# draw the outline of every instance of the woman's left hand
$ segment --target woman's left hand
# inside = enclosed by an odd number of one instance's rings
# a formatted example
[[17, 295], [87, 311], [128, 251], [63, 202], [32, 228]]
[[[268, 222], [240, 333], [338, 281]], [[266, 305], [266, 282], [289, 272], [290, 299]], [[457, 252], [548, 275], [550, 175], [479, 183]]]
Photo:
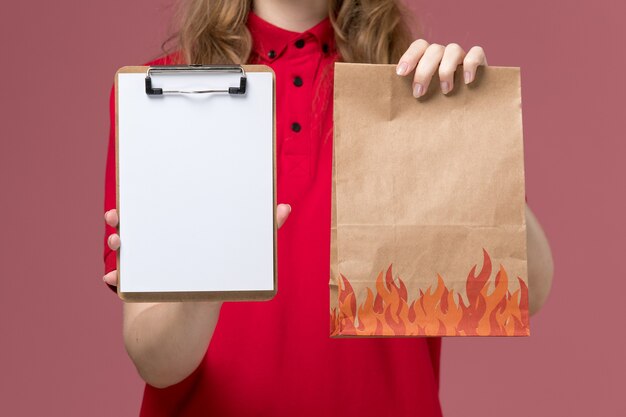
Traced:
[[481, 46], [473, 46], [467, 53], [456, 43], [449, 44], [445, 47], [436, 43], [430, 44], [424, 39], [415, 40], [400, 59], [396, 69], [397, 75], [406, 76], [415, 70], [414, 79], [412, 84], [413, 94], [416, 98], [422, 96], [427, 90], [432, 77], [438, 69], [441, 91], [446, 94], [454, 88], [454, 73], [458, 65], [463, 64], [464, 80], [466, 85], [473, 81], [476, 73], [477, 67], [481, 65], [487, 66], [486, 56]]

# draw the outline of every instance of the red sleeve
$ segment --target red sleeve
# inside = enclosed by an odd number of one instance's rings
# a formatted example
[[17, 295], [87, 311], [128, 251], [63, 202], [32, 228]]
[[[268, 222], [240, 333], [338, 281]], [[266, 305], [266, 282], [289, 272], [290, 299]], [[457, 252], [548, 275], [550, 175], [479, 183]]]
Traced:
[[[110, 125], [109, 132], [108, 149], [106, 161], [105, 176], [105, 185], [104, 208], [104, 212], [116, 208], [116, 187], [115, 152], [115, 91], [113, 86], [110, 93], [109, 109]], [[116, 252], [110, 249], [107, 243], [108, 238], [111, 234], [116, 232], [116, 229], [105, 223], [104, 246], [104, 254], [105, 274], [116, 269], [117, 269], [116, 256]], [[110, 289], [117, 293], [117, 287], [113, 285], [107, 284]]]

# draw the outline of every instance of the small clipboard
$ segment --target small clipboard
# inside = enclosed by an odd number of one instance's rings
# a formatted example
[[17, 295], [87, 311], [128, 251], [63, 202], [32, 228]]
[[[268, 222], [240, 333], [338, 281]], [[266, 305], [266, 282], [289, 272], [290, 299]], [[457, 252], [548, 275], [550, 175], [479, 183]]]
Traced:
[[116, 191], [121, 246], [117, 253], [119, 298], [129, 302], [194, 301], [207, 300], [270, 300], [277, 292], [276, 264], [275, 77], [271, 68], [261, 65], [175, 65], [171, 66], [126, 66], [118, 70], [115, 76], [116, 142]]

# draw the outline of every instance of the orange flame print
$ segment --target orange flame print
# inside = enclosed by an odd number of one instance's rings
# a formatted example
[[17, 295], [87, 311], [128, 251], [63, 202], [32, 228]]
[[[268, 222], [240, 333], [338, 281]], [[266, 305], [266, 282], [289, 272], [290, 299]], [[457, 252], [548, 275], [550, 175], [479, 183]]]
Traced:
[[435, 288], [430, 287], [424, 292], [420, 289], [418, 296], [409, 302], [406, 286], [399, 277], [394, 282], [391, 264], [384, 275], [382, 271], [378, 274], [375, 285], [376, 295], [371, 288], [366, 288], [366, 299], [358, 306], [356, 295], [348, 279], [340, 274], [337, 304], [330, 312], [331, 337], [336, 336], [529, 336], [528, 299], [528, 288], [524, 281], [518, 277], [520, 288], [512, 294], [509, 291], [509, 278], [502, 264], [495, 277], [495, 285], [493, 291], [489, 292], [492, 263], [487, 251], [483, 249], [484, 260], [480, 273], [475, 275], [477, 265], [470, 270], [466, 283], [467, 306], [459, 293], [447, 288], [442, 277], [437, 274], [437, 284]]

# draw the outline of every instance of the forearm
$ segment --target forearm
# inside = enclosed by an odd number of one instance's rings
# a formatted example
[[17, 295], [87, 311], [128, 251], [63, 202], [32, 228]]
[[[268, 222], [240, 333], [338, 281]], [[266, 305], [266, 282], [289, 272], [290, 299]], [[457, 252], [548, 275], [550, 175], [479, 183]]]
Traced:
[[528, 206], [526, 206], [527, 246], [528, 272], [529, 302], [529, 308], [531, 316], [540, 310], [549, 295], [552, 283], [553, 273], [554, 268], [552, 255], [549, 243], [540, 224]]
[[156, 303], [136, 315], [131, 312], [139, 306], [124, 303], [124, 340], [127, 351], [142, 378], [149, 384], [159, 388], [163, 388], [181, 381], [195, 370], [205, 354], [217, 323], [222, 302], [170, 302]]

